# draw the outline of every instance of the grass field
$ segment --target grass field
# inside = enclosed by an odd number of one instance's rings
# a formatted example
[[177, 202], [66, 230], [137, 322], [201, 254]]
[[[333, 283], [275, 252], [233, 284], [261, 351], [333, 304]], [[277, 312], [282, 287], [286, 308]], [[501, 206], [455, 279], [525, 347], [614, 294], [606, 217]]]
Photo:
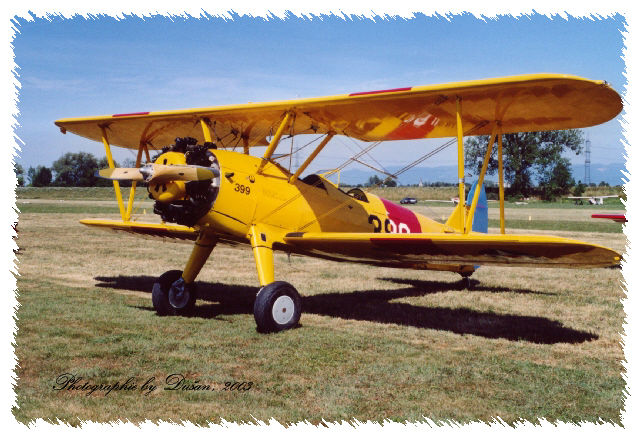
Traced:
[[[272, 335], [257, 334], [251, 310], [258, 283], [250, 249], [217, 247], [198, 279], [199, 303], [194, 317], [158, 317], [152, 309], [150, 291], [155, 278], [167, 269], [181, 269], [191, 250], [190, 244], [170, 243], [89, 229], [77, 221], [90, 216], [117, 218], [111, 190], [89, 196], [61, 190], [49, 195], [19, 193], [20, 210], [18, 267], [17, 400], [13, 413], [21, 423], [40, 418], [76, 424], [83, 420], [106, 421], [187, 420], [197, 423], [276, 419], [280, 422], [358, 420], [434, 421], [489, 421], [498, 417], [509, 423], [544, 418], [551, 421], [620, 423], [624, 387], [620, 331], [625, 317], [620, 300], [624, 296], [619, 269], [545, 269], [484, 267], [475, 272], [473, 289], [464, 289], [457, 274], [395, 270], [276, 255], [276, 278], [291, 282], [303, 295], [303, 314], [300, 328]], [[626, 239], [619, 229], [594, 231], [598, 221], [590, 219], [589, 206], [544, 209], [509, 206], [507, 212], [509, 232], [527, 232], [512, 227], [538, 228], [544, 222], [567, 230], [553, 233], [608, 246], [624, 253]], [[189, 390], [166, 390], [165, 378], [171, 374], [182, 374]], [[418, 205], [414, 209], [438, 219], [453, 207]], [[63, 373], [80, 378], [74, 389], [55, 390], [63, 386]], [[223, 390], [226, 383], [252, 383], [249, 391]], [[142, 221], [156, 221], [149, 208], [139, 210]], [[91, 388], [126, 381], [128, 389]], [[139, 389], [152, 377], [156, 390]], [[493, 226], [498, 216], [493, 205], [489, 213]], [[193, 389], [206, 384], [215, 390]]]

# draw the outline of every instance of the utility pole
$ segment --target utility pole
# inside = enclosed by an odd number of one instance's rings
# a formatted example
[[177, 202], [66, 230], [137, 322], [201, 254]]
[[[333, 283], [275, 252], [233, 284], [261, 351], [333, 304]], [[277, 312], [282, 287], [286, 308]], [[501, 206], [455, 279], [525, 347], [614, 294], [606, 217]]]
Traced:
[[591, 159], [590, 161], [591, 147], [591, 143], [588, 134], [587, 135], [585, 143], [585, 183], [588, 187], [590, 183], [590, 167]]

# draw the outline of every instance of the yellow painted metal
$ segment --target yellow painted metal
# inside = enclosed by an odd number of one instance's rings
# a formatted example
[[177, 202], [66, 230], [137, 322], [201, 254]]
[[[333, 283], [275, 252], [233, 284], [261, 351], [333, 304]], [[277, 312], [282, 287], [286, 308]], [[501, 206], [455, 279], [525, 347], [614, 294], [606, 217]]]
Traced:
[[[109, 167], [113, 170], [115, 167], [105, 127], [101, 125], [100, 127], [101, 133], [101, 139], [104, 146]], [[120, 213], [123, 220], [127, 220], [121, 191], [120, 186], [118, 181], [114, 180], [113, 183], [115, 193]]]
[[90, 227], [109, 229], [115, 231], [119, 231], [166, 239], [166, 238], [184, 240], [195, 240], [199, 234], [194, 228], [173, 224], [142, 223], [103, 219], [84, 219], [79, 222]]
[[[232, 134], [241, 132], [251, 146], [267, 146], [266, 136], [274, 120], [280, 120], [283, 113], [295, 108], [296, 122], [291, 134], [319, 134], [336, 131], [364, 141], [397, 140], [450, 137], [456, 137], [456, 95], [464, 100], [463, 118], [465, 132], [482, 121], [494, 121], [504, 108], [506, 114], [500, 115], [504, 133], [580, 128], [596, 125], [614, 118], [622, 109], [622, 101], [618, 93], [603, 81], [594, 81], [570, 75], [552, 74], [535, 74], [417, 87], [394, 91], [334, 96], [267, 103], [258, 103], [133, 114], [62, 119], [55, 122], [59, 127], [82, 136], [99, 141], [101, 134], [97, 124], [109, 124], [111, 145], [135, 149], [140, 144], [140, 135], [153, 124], [154, 128], [144, 139], [153, 144], [155, 149], [172, 144], [175, 138], [189, 136], [204, 142], [203, 129], [195, 122], [207, 118], [216, 123], [216, 135], [225, 140], [217, 142], [218, 148], [232, 148], [237, 145], [237, 137]], [[472, 135], [490, 135], [490, 126], [481, 126]]]
[[495, 123], [487, 148], [480, 174], [478, 178], [471, 205], [466, 219], [465, 232], [469, 233], [472, 229], [473, 220], [478, 201], [479, 195], [483, 184], [489, 161], [491, 156], [493, 145], [494, 144], [498, 127], [496, 122]]
[[510, 235], [477, 233], [461, 234], [428, 233], [412, 234], [339, 233], [306, 233], [285, 235], [285, 242], [302, 252], [314, 251], [337, 258], [344, 256], [359, 259], [350, 259], [358, 262], [374, 264], [378, 261], [389, 263], [397, 262], [398, 266], [419, 267], [424, 263], [441, 264], [466, 264], [504, 266], [527, 266], [581, 268], [613, 266], [620, 263], [621, 257], [618, 253], [606, 247], [561, 237], [538, 235]]
[[200, 121], [202, 129], [205, 142], [212, 142], [211, 132], [210, 131], [209, 126], [206, 119], [202, 118], [204, 119], [200, 119]]
[[498, 162], [499, 184], [499, 194], [500, 216], [500, 229], [502, 234], [505, 234], [505, 223], [504, 200], [504, 185], [503, 162], [503, 143], [502, 145], [503, 136], [500, 128], [498, 134]]
[[260, 286], [264, 286], [270, 283], [274, 282], [274, 260], [272, 244], [272, 238], [267, 231], [259, 226], [253, 225], [250, 230], [250, 241], [253, 252], [259, 279]]
[[[124, 221], [130, 221], [132, 213], [137, 183], [136, 181], [132, 181], [127, 207], [125, 216]], [[135, 165], [136, 168], [139, 168], [141, 164], [142, 152], [145, 146], [141, 143], [138, 149]]]
[[[157, 172], [154, 172], [154, 177], [149, 184], [148, 191], [155, 200], [162, 202], [171, 202], [177, 200], [183, 199], [187, 196], [185, 182], [176, 180], [168, 181], [163, 181], [159, 178], [155, 177]], [[162, 171], [173, 173], [176, 171], [172, 168], [175, 166], [186, 165], [186, 156], [182, 153], [172, 151], [168, 151], [158, 156], [154, 165], [159, 168], [157, 173], [161, 175]], [[155, 182], [156, 178], [159, 181]]]
[[173, 201], [182, 200], [187, 196], [186, 185], [184, 181], [170, 181], [165, 183], [155, 184], [149, 184], [149, 193], [153, 198], [153, 199], [164, 203], [168, 203]]
[[183, 280], [188, 284], [193, 282], [201, 270], [211, 253], [217, 242], [216, 236], [205, 233], [200, 233], [195, 243], [190, 256], [186, 264], [182, 274]]
[[289, 182], [296, 180], [315, 158], [334, 136], [335, 134], [334, 132], [330, 132], [307, 158], [305, 161], [298, 169], [289, 179]]
[[[457, 129], [456, 133], [457, 141], [458, 169], [459, 204], [464, 206], [465, 200], [465, 186], [464, 179], [465, 175], [464, 166], [464, 138], [462, 120], [461, 97], [456, 97], [456, 125]], [[460, 216], [460, 230], [464, 232], [465, 230], [465, 209], [462, 208]]]
[[274, 152], [277, 147], [281, 137], [290, 119], [292, 114], [291, 112], [287, 112], [281, 122], [266, 151], [265, 152], [260, 165], [257, 172], [260, 173], [269, 159], [270, 159]]

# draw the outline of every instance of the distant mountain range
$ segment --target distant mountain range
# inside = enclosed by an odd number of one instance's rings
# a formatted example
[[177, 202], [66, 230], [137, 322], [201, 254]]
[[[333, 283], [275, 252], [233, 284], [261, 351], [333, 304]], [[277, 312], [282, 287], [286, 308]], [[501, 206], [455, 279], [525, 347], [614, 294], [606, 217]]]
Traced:
[[[419, 184], [421, 180], [425, 184], [438, 182], [453, 183], [457, 183], [457, 166], [437, 166], [435, 167], [418, 167], [411, 169], [404, 173], [398, 178], [398, 182], [402, 185], [406, 185]], [[626, 169], [624, 163], [598, 164], [592, 163], [590, 167], [590, 181], [598, 185], [602, 180], [612, 186], [624, 184], [623, 175], [622, 170]], [[340, 182], [354, 185], [366, 183], [370, 177], [376, 173], [372, 170], [356, 169], [349, 169], [341, 172]], [[572, 174], [576, 182], [585, 180], [585, 170], [583, 164], [572, 165]], [[497, 182], [497, 174], [487, 176], [487, 180]], [[402, 167], [390, 167], [386, 170], [391, 173], [398, 171]], [[384, 175], [378, 174], [379, 178], [384, 178]], [[474, 175], [471, 180], [476, 180]]]

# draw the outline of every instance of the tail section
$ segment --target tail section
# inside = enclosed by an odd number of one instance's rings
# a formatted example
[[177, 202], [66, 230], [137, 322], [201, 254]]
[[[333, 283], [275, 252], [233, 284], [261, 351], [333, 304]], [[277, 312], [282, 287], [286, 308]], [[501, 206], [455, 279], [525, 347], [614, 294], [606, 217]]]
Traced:
[[447, 220], [445, 224], [446, 227], [449, 227], [461, 233], [462, 232], [461, 227], [461, 222], [462, 210], [466, 206], [462, 203], [458, 203], [454, 210], [450, 216]]
[[[472, 224], [472, 231], [482, 233], [488, 233], [488, 202], [484, 186], [481, 186], [477, 204]], [[468, 210], [470, 208], [477, 185], [476, 181], [472, 186], [467, 197], [466, 204], [459, 203], [451, 215], [446, 222], [445, 225], [461, 232], [460, 227], [461, 223], [462, 209]]]
[[[472, 225], [472, 231], [482, 233], [488, 233], [488, 202], [484, 186], [484, 185], [480, 187], [480, 191], [476, 207]], [[467, 198], [467, 207], [471, 205], [477, 185], [476, 181], [471, 188]]]

